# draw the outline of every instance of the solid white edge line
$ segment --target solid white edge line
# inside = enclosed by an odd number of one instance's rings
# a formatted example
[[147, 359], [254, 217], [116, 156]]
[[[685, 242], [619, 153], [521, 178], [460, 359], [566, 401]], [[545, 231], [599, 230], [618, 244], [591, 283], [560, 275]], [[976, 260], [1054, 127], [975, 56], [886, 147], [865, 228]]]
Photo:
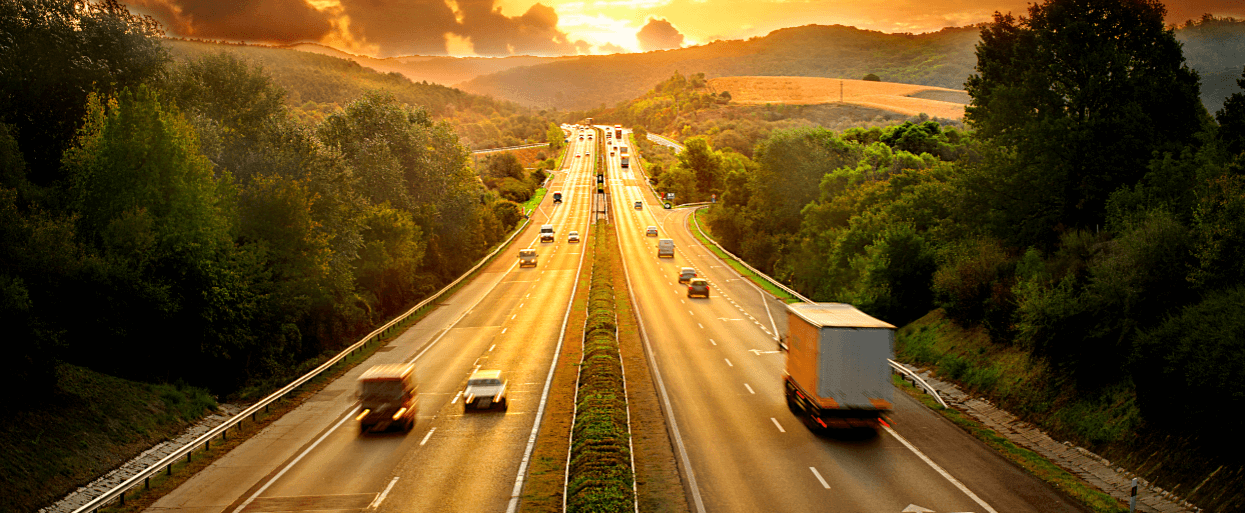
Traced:
[[990, 513], [999, 513], [959, 481], [925, 455], [903, 437], [896, 432], [889, 426], [883, 424], [883, 428], [937, 472]]
[[[424, 446], [428, 441], [437, 428], [436, 427], [432, 427], [421, 441], [419, 445]], [[457, 398], [456, 396], [455, 401]]]
[[[626, 259], [622, 258], [625, 276], [627, 281], [629, 296], [648, 358], [651, 372], [654, 376], [663, 404], [666, 418], [672, 434], [682, 462], [681, 466], [687, 478], [687, 485], [690, 490], [697, 513], [705, 513], [706, 511], [702, 497], [695, 478], [686, 447], [680, 433], [671, 403], [652, 348], [650, 343], [642, 316], [634, 294], [634, 286], [631, 281]], [[622, 251], [621, 239], [619, 239], [619, 251]], [[664, 220], [658, 224], [664, 225]]]
[[786, 431], [785, 430], [777, 420], [776, 418], [771, 417], [771, 420], [780, 432], [781, 433], [785, 433]]
[[507, 509], [507, 513], [513, 513], [517, 510], [527, 470], [537, 438], [546, 406], [553, 378], [557, 367], [569, 317], [577, 289], [585, 252], [581, 252], [578, 266], [570, 297], [567, 304], [559, 338], [548, 373], [524, 455], [521, 461]]
[[303, 458], [346, 421], [354, 416], [355, 404], [351, 404], [347, 409], [346, 413], [341, 420], [324, 432], [321, 436], [261, 487], [233, 511], [233, 513], [239, 513], [248, 506], [261, 494], [265, 491]]
[[367, 509], [377, 509], [385, 499], [395, 485], [398, 480], [399, 480], [399, 476], [395, 476], [390, 482], [381, 494], [369, 505]]
[[825, 479], [824, 479], [816, 468], [810, 466], [809, 468], [814, 475], [817, 479], [822, 485], [826, 490], [831, 488]]

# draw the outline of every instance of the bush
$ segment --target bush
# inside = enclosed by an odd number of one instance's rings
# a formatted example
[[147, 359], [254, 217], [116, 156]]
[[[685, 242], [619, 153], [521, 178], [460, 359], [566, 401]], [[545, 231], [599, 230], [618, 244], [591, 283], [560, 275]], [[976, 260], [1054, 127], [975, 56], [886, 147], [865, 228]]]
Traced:
[[529, 200], [532, 196], [534, 191], [530, 184], [511, 177], [506, 177], [499, 182], [498, 189], [498, 193], [505, 199], [517, 203], [523, 203]]
[[945, 249], [942, 255], [944, 262], [933, 275], [932, 284], [933, 293], [939, 305], [957, 325], [965, 328], [982, 323], [987, 329], [993, 341], [1006, 342], [1012, 339], [1011, 324], [1015, 309], [1013, 261], [996, 239], [978, 239], [962, 242]]
[[871, 73], [865, 75], [862, 79], [862, 80], [867, 81], [875, 81], [880, 82], [881, 80], [879, 76], [875, 74]]

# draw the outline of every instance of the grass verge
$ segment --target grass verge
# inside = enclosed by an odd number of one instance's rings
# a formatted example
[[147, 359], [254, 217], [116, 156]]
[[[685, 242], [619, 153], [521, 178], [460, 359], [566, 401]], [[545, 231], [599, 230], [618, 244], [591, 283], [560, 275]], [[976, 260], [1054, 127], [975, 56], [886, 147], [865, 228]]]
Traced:
[[[701, 209], [696, 209], [692, 215], [694, 223], [700, 227], [699, 231], [694, 227], [690, 231], [696, 239], [713, 252], [720, 259], [725, 262], [738, 273], [786, 303], [796, 303], [801, 301], [748, 269], [737, 260], [728, 255], [705, 236], [710, 233], [707, 225], [701, 222]], [[702, 229], [705, 233], [701, 233]]]
[[[583, 354], [576, 397], [576, 415], [572, 428], [570, 461], [566, 494], [567, 512], [629, 511], [634, 510], [635, 500], [626, 391], [616, 329], [615, 293], [613, 285], [615, 271], [609, 258], [594, 258], [588, 305]], [[613, 249], [607, 244], [612, 238], [597, 236], [594, 241], [594, 255], [600, 255]], [[596, 233], [600, 234], [609, 227], [603, 220], [596, 223]]]
[[1035, 452], [1017, 445], [963, 413], [953, 408], [944, 408], [930, 396], [898, 376], [893, 374], [894, 386], [915, 398], [927, 407], [935, 411], [1003, 456], [1036, 477], [1050, 484], [1077, 501], [1100, 513], [1121, 513], [1129, 510], [1114, 498], [1051, 462]]
[[217, 408], [216, 400], [204, 389], [180, 385], [142, 383], [111, 376], [69, 363], [57, 366], [57, 389], [38, 405], [6, 411], [0, 434], [0, 511], [35, 511], [123, 463], [152, 445], [176, 436], [189, 425]]

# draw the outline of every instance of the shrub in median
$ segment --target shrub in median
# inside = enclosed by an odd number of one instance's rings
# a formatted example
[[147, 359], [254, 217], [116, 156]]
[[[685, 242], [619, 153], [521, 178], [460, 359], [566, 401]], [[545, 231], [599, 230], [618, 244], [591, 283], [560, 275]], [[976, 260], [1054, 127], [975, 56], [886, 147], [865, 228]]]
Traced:
[[[583, 354], [576, 400], [577, 414], [572, 430], [571, 455], [566, 493], [568, 512], [632, 511], [635, 504], [625, 388], [617, 337], [611, 262], [604, 252], [613, 250], [613, 237], [599, 236], [593, 238], [596, 242]], [[604, 223], [598, 223], [597, 234], [603, 234], [607, 228]]]

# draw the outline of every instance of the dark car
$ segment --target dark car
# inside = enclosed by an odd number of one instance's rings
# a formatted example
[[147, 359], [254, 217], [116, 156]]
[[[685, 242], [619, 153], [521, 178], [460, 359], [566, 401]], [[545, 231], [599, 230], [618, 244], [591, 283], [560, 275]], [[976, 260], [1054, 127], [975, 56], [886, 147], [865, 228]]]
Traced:
[[689, 298], [697, 296], [701, 296], [708, 298], [710, 294], [708, 281], [702, 278], [694, 278], [689, 281], [687, 295]]
[[683, 267], [680, 271], [678, 278], [678, 283], [689, 283], [692, 279], [697, 277], [697, 274], [694, 268], [688, 267]]

